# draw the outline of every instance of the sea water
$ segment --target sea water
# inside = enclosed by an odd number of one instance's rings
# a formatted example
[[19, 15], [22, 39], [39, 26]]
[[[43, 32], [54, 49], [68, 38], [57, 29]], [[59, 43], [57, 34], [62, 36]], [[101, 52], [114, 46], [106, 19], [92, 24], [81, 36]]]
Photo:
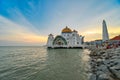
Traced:
[[13, 46], [15, 47], [10, 46], [6, 47], [5, 45], [4, 47], [0, 47], [0, 80], [88, 80], [88, 73], [86, 72], [88, 68], [89, 64], [88, 63], [89, 58], [87, 54], [89, 54], [89, 52], [88, 50], [76, 49], [48, 49], [45, 47], [19, 47]]

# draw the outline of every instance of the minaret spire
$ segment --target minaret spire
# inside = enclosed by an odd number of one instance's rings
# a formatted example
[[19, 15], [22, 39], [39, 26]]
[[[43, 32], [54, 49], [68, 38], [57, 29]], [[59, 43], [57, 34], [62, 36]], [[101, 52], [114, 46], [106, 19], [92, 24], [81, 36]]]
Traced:
[[102, 25], [103, 29], [102, 32], [103, 30], [102, 35], [102, 41], [104, 42], [110, 39], [109, 38], [107, 27], [105, 20], [104, 19]]

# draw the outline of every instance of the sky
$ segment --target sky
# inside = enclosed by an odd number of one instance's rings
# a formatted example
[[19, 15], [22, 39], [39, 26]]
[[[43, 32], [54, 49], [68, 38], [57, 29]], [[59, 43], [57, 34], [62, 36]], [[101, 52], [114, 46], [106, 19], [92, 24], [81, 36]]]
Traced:
[[73, 30], [73, 29], [77, 30], [79, 34], [85, 36], [85, 41], [90, 41], [103, 38], [102, 37], [102, 24], [103, 18], [106, 22], [110, 38], [114, 37], [115, 36], [120, 35], [120, 0], [0, 0], [0, 46], [19, 46], [17, 45], [24, 46], [36, 46], [45, 45], [47, 41], [48, 36], [51, 32], [54, 36], [61, 34], [61, 30], [67, 26]]

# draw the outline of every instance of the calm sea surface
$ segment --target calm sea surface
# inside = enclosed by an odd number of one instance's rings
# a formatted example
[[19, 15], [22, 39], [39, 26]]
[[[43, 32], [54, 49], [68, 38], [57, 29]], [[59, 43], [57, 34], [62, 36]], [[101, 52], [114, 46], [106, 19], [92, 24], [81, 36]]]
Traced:
[[88, 68], [88, 62], [89, 58], [87, 54], [89, 54], [89, 52], [88, 50], [74, 49], [54, 49], [48, 50], [44, 47], [0, 47], [0, 80], [88, 80], [88, 75], [86, 72], [86, 71]]

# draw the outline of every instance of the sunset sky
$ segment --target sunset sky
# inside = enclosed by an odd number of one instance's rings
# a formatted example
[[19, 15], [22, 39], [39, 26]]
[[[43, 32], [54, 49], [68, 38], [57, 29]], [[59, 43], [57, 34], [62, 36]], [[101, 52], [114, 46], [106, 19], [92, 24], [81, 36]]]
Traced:
[[120, 0], [0, 0], [0, 46], [11, 46], [16, 46], [20, 45], [23, 46], [25, 45], [30, 46], [37, 45], [44, 45], [46, 44], [48, 35], [51, 33], [55, 36], [59, 34], [61, 34], [61, 30], [66, 26], [67, 26], [73, 30], [73, 29], [77, 30], [79, 34], [85, 36], [85, 41], [89, 41], [99, 39], [101, 39], [102, 35], [102, 22], [104, 18], [106, 21], [110, 38], [114, 37], [115, 36], [120, 35]]

